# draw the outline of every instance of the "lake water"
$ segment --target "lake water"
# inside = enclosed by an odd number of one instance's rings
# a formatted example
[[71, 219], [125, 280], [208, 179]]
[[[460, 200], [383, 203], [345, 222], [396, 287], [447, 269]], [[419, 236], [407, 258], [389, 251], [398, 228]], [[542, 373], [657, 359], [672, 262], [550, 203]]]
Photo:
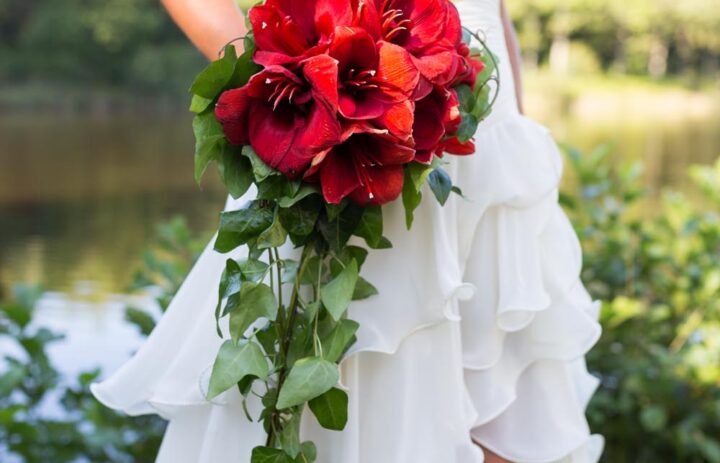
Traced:
[[[141, 252], [152, 238], [155, 224], [181, 213], [194, 231], [210, 237], [224, 202], [223, 188], [212, 174], [202, 190], [192, 181], [193, 145], [189, 116], [180, 109], [176, 114], [68, 115], [0, 115], [0, 293], [6, 293], [17, 282], [42, 284], [49, 292], [41, 305], [41, 318], [57, 329], [73, 333], [64, 357], [69, 365], [77, 367], [74, 352], [87, 351], [86, 347], [104, 344], [112, 360], [104, 362], [111, 370], [140, 340], [110, 329], [120, 323], [118, 298], [125, 292], [135, 269], [141, 264]], [[720, 153], [720, 110], [708, 117], [679, 117], [663, 122], [624, 117], [621, 110], [616, 116], [597, 118], [535, 110], [535, 115], [552, 129], [558, 139], [586, 150], [606, 141], [615, 144], [616, 159], [638, 159], [645, 163], [647, 186], [685, 188], [685, 169], [691, 163], [711, 163]], [[115, 333], [101, 341], [105, 333]]]

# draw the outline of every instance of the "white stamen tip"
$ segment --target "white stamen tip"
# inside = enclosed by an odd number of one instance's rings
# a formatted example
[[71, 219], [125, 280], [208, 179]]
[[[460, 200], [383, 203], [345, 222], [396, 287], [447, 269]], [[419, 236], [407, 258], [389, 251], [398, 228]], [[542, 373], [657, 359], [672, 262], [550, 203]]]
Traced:
[[268, 24], [264, 21], [263, 20], [261, 27], [263, 28], [261, 29], [266, 29], [268, 26]]
[[267, 84], [271, 84], [272, 82], [270, 78], [266, 78], [265, 83]]

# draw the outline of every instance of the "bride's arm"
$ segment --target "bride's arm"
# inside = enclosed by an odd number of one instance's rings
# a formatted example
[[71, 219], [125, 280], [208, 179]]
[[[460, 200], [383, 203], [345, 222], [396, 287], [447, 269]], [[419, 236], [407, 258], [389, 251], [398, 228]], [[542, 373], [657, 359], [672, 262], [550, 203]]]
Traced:
[[515, 86], [515, 90], [518, 104], [518, 108], [521, 113], [524, 113], [523, 101], [521, 61], [521, 57], [519, 45], [513, 24], [510, 18], [505, 4], [505, 0], [501, 0], [501, 15], [504, 28], [504, 32], [511, 64]]
[[[234, 0], [161, 0], [163, 4], [173, 19], [201, 52], [210, 59], [216, 59], [223, 46], [232, 41], [244, 35], [246, 31], [244, 16]], [[236, 45], [242, 46], [240, 41]]]

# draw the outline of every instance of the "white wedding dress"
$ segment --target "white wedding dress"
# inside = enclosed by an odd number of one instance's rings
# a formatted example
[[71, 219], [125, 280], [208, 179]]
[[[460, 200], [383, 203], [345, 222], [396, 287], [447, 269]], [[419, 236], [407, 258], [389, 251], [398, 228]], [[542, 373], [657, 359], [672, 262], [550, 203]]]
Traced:
[[[546, 129], [518, 113], [497, 0], [462, 0], [457, 3], [465, 27], [482, 32], [500, 61], [501, 91], [493, 113], [476, 133], [477, 154], [464, 157], [446, 156], [448, 172], [468, 199], [454, 195], [442, 208], [427, 191], [411, 232], [406, 231], [402, 205], [396, 202], [385, 209], [385, 233], [395, 246], [391, 249], [371, 252], [362, 272], [379, 290], [380, 295], [351, 305], [349, 317], [361, 323], [357, 342], [341, 365], [341, 382], [350, 395], [349, 423], [342, 433], [321, 429], [310, 414], [304, 417], [301, 436], [318, 444], [318, 463], [482, 463], [484, 454], [472, 439], [512, 462], [555, 462], [594, 463], [601, 457], [603, 438], [591, 435], [583, 411], [598, 382], [587, 371], [583, 356], [599, 338], [598, 309], [580, 282], [581, 252], [576, 235], [557, 202], [562, 166], [561, 155]], [[207, 247], [155, 331], [136, 355], [107, 380], [92, 387], [97, 398], [108, 406], [133, 414], [157, 413], [170, 421], [157, 461], [161, 463], [248, 463], [252, 448], [265, 442], [262, 427], [245, 419], [237, 389], [232, 389], [211, 403], [204, 398], [209, 372], [221, 342], [213, 326], [218, 281], [227, 257]], [[251, 190], [246, 198], [229, 202], [228, 208], [237, 208], [255, 194]], [[259, 416], [259, 404], [250, 402], [250, 413]]]

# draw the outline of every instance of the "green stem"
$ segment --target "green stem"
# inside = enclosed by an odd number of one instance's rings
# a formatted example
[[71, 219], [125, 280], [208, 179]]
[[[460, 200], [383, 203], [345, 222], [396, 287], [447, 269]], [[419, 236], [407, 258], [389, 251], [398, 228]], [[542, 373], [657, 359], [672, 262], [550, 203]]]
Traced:
[[[281, 336], [277, 337], [282, 340], [280, 344], [280, 351], [278, 357], [282, 366], [278, 374], [277, 392], [281, 390], [289, 371], [287, 364], [287, 357], [290, 345], [292, 341], [294, 323], [298, 312], [300, 283], [299, 283], [305, 270], [308, 259], [312, 250], [312, 246], [306, 245], [303, 250], [299, 265], [300, 267], [298, 272], [289, 304], [287, 309], [288, 311], [287, 324], [282, 324], [279, 319], [276, 324], [279, 328]], [[280, 414], [278, 410], [274, 410], [271, 419], [271, 425], [266, 442], [266, 447], [274, 447], [276, 436], [281, 430]]]

